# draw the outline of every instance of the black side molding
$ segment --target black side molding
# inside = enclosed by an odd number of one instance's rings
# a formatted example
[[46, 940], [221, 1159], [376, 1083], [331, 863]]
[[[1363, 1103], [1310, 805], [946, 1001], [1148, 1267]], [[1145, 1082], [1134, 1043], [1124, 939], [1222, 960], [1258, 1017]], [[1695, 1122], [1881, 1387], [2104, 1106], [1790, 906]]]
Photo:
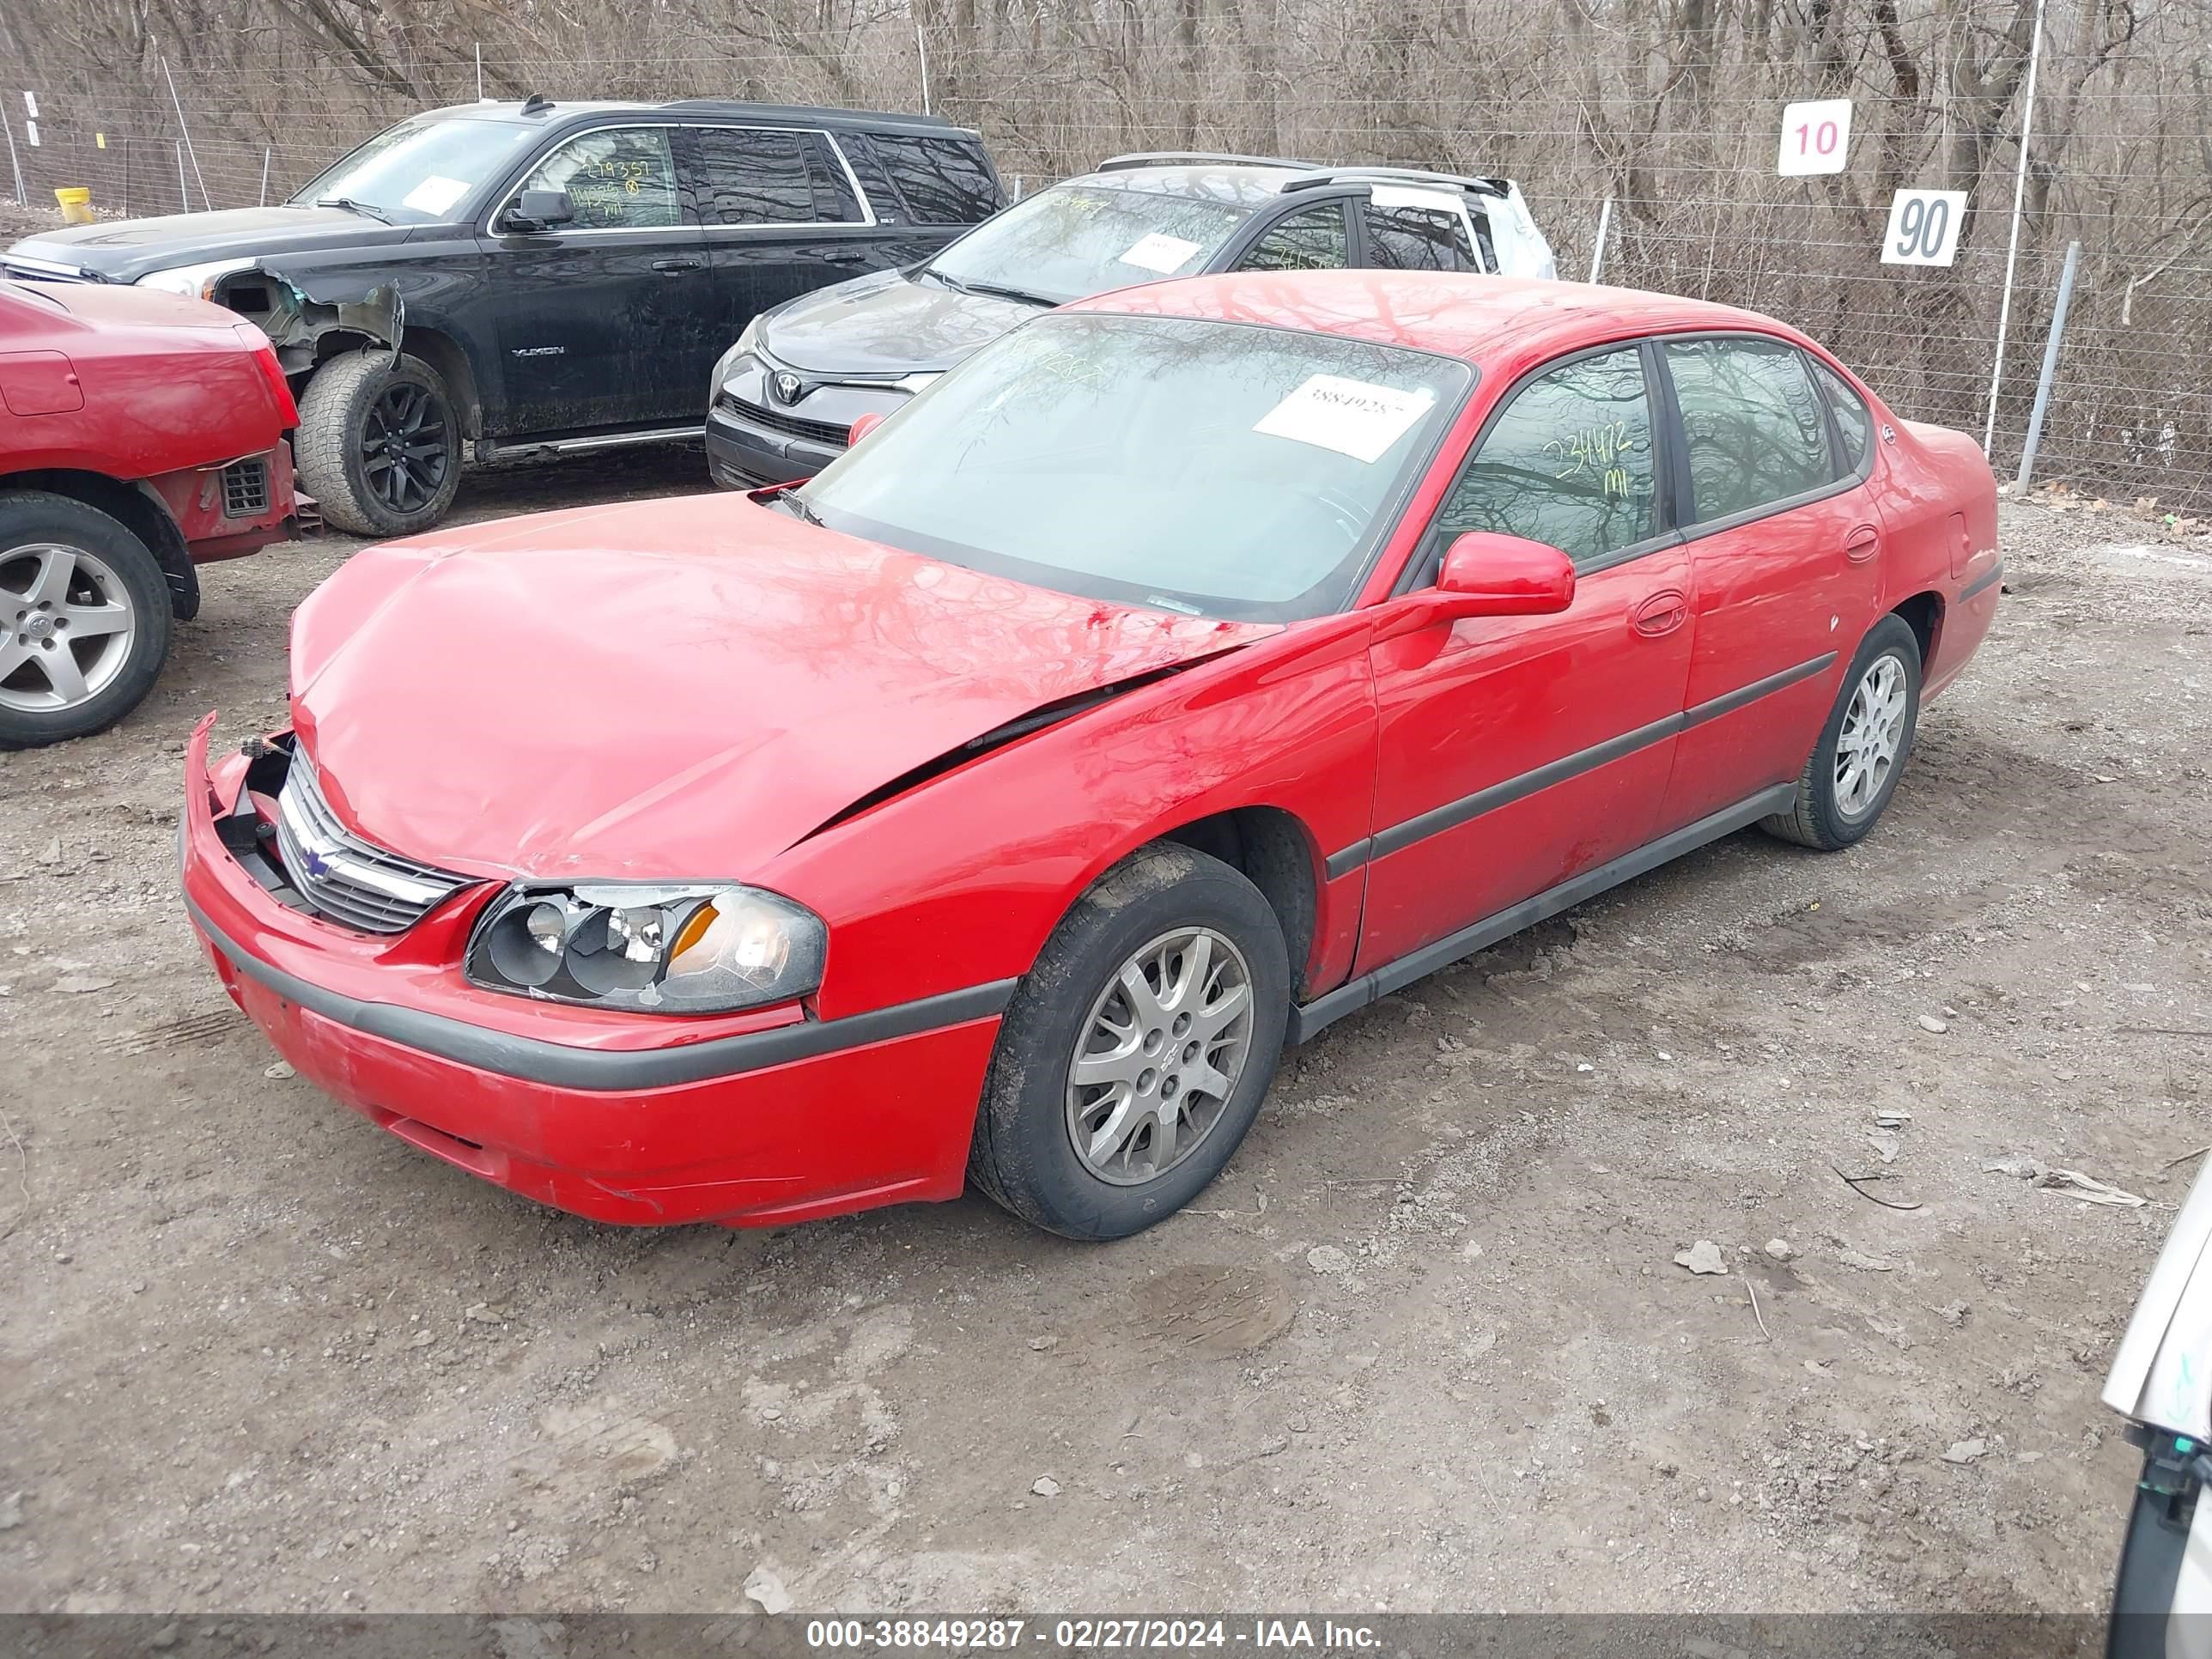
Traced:
[[1797, 786], [1787, 783], [1770, 788], [1745, 801], [1674, 831], [1613, 860], [1575, 877], [1492, 916], [1406, 955], [1309, 1003], [1291, 1009], [1285, 1042], [1302, 1043], [1330, 1024], [1437, 970], [1703, 845], [1791, 807]]
[[1785, 688], [1826, 672], [1838, 654], [1832, 651], [1662, 719], [1630, 731], [1401, 822], [1351, 845], [1325, 859], [1325, 875], [1333, 881], [1371, 860], [1378, 859], [1675, 735], [1735, 711]]
[[1962, 604], [1974, 598], [2001, 580], [2004, 570], [2004, 564], [2001, 562], [1966, 586], [1960, 592], [1957, 602]]
[[615, 1051], [586, 1049], [512, 1035], [415, 1009], [357, 999], [310, 983], [249, 955], [222, 932], [187, 895], [185, 904], [198, 927], [239, 970], [286, 1000], [342, 1025], [484, 1071], [552, 1086], [599, 1092], [665, 1086], [731, 1076], [993, 1016], [1002, 1011], [1018, 983], [1012, 977], [832, 1020], [810, 1020], [768, 1030], [654, 1050]]

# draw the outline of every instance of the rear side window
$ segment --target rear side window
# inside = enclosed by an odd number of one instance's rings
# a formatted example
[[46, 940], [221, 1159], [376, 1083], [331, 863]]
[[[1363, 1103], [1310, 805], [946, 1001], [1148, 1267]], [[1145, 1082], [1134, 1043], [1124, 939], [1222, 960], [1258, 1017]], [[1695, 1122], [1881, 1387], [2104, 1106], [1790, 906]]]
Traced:
[[813, 186], [800, 134], [793, 131], [712, 127], [695, 130], [698, 198], [702, 217], [708, 225], [737, 226], [805, 223], [816, 219]]
[[1384, 269], [1413, 270], [1480, 271], [1482, 268], [1469, 241], [1465, 220], [1457, 213], [1438, 207], [1382, 204], [1370, 201], [1361, 209], [1370, 256], [1376, 266]]
[[1826, 418], [1798, 349], [1781, 341], [1737, 337], [1664, 342], [1662, 347], [1680, 410], [1693, 498], [1688, 523], [1710, 525], [1820, 489], [1833, 480]]
[[1437, 528], [1452, 536], [1479, 530], [1511, 534], [1559, 547], [1584, 568], [1656, 534], [1653, 423], [1639, 350], [1632, 347], [1579, 358], [1547, 371], [1522, 388], [1492, 423], [1440, 513]]
[[919, 223], [975, 223], [988, 217], [1002, 204], [1000, 189], [978, 146], [971, 141], [931, 137], [875, 133], [865, 141], [905, 206], [908, 221]]
[[1855, 476], [1864, 467], [1872, 441], [1872, 416], [1860, 395], [1828, 366], [1816, 359], [1808, 359], [1814, 376], [1834, 415], [1844, 448], [1842, 475]]
[[1240, 263], [1240, 270], [1277, 271], [1341, 269], [1348, 263], [1347, 234], [1345, 213], [1340, 204], [1332, 203], [1297, 212], [1278, 222], [1254, 243]]
[[820, 133], [778, 130], [707, 127], [692, 130], [692, 167], [702, 216], [709, 225], [733, 226], [860, 222], [863, 218], [848, 179], [826, 137]]

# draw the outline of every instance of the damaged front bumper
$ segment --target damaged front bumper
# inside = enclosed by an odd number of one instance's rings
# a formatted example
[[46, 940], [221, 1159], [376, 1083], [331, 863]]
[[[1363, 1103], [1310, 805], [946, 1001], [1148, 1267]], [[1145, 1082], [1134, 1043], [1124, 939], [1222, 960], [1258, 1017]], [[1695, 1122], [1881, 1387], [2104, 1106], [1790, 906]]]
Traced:
[[941, 998], [825, 1023], [793, 1006], [693, 1020], [629, 1015], [501, 997], [470, 988], [459, 969], [470, 927], [502, 881], [472, 881], [403, 933], [366, 935], [320, 919], [289, 888], [274, 848], [274, 788], [286, 763], [281, 747], [208, 764], [209, 716], [188, 745], [181, 833], [185, 900], [196, 935], [225, 989], [301, 1076], [390, 1133], [454, 1166], [536, 1200], [599, 1221], [626, 1224], [777, 1224], [904, 1200], [952, 1198], [961, 1191], [973, 1117], [999, 1017]]

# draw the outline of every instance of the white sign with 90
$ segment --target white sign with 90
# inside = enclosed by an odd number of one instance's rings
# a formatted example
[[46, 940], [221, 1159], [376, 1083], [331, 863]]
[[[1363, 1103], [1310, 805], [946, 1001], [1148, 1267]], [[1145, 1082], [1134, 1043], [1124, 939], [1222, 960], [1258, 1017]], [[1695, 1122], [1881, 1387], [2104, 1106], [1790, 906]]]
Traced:
[[1950, 266], [1954, 262], [1968, 193], [1963, 191], [1899, 190], [1893, 197], [1883, 242], [1881, 263], [1888, 264]]
[[1790, 102], [1784, 109], [1778, 167], [1781, 177], [1838, 173], [1845, 168], [1850, 135], [1852, 101], [1847, 99]]

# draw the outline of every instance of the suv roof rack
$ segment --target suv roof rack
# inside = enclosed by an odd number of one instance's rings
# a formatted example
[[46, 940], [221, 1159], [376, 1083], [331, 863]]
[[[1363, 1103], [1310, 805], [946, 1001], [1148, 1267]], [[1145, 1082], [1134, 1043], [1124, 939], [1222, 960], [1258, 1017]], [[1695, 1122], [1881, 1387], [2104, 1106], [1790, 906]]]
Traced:
[[1476, 191], [1502, 198], [1508, 194], [1510, 181], [1501, 179], [1454, 174], [1414, 168], [1372, 166], [1355, 166], [1330, 168], [1316, 168], [1281, 185], [1284, 192], [1337, 183], [1379, 182], [1403, 182], [1432, 184]]
[[1320, 164], [1284, 158], [1223, 153], [1168, 151], [1130, 153], [1112, 157], [1098, 163], [1091, 171], [1101, 173], [1158, 167], [1212, 164], [1270, 167], [1301, 170], [1317, 169]]
[[722, 115], [805, 117], [812, 121], [893, 129], [908, 127], [945, 133], [972, 136], [975, 130], [963, 127], [941, 115], [858, 109], [836, 106], [793, 106], [720, 98], [702, 98], [671, 100], [650, 106], [667, 110]]

